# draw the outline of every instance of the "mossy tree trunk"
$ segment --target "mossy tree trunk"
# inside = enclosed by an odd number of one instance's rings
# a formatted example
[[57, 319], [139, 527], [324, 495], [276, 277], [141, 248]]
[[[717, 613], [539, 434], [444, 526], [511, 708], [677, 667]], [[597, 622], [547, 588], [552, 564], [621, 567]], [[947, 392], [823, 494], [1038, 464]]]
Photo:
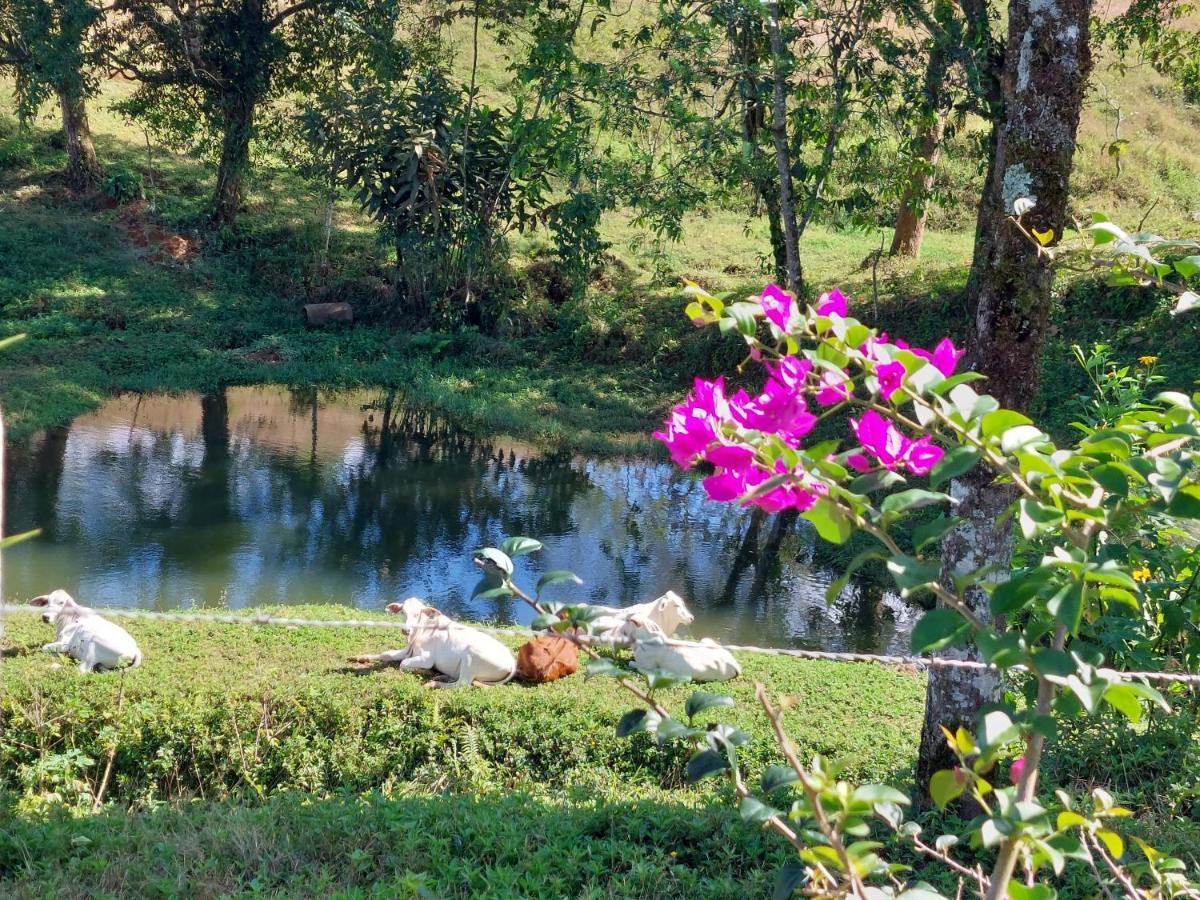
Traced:
[[[970, 345], [971, 366], [988, 377], [987, 389], [1005, 408], [1027, 409], [1036, 389], [1041, 354], [1051, 297], [1052, 269], [1009, 218], [1019, 197], [1037, 203], [1024, 220], [1027, 226], [1060, 235], [1066, 223], [1069, 181], [1079, 120], [1091, 61], [1089, 42], [1089, 0], [1011, 0], [1002, 85], [1005, 118], [996, 136], [990, 183], [984, 190], [978, 230], [985, 245], [978, 250], [972, 280], [975, 315]], [[1002, 573], [1011, 567], [1011, 526], [999, 516], [1012, 500], [1011, 488], [996, 484], [988, 472], [977, 471], [951, 485], [963, 523], [944, 542], [942, 562], [945, 577], [989, 564]], [[999, 698], [1000, 679], [977, 670], [939, 667], [930, 671], [917, 775], [919, 790], [926, 791], [931, 773], [956, 765], [940, 727], [974, 729], [981, 706]], [[985, 592], [967, 598], [978, 613], [990, 615]], [[977, 649], [950, 652], [961, 657], [979, 658]]]
[[250, 147], [256, 104], [254, 95], [239, 91], [228, 95], [224, 103], [224, 132], [212, 213], [213, 224], [218, 227], [234, 227], [243, 203], [243, 191], [245, 178], [250, 164]]
[[65, 145], [68, 157], [66, 175], [68, 182], [77, 189], [85, 190], [96, 186], [102, 178], [103, 171], [95, 152], [84, 98], [61, 87], [57, 92], [59, 97]]

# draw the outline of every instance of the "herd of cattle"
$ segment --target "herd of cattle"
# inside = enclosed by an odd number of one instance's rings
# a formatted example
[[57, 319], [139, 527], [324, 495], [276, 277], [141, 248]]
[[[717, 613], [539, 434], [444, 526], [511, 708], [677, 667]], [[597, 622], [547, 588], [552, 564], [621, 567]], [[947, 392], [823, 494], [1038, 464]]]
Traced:
[[[578, 670], [578, 645], [569, 639], [548, 634], [536, 638], [521, 647], [516, 655], [494, 636], [455, 620], [416, 597], [386, 606], [388, 612], [404, 616], [403, 628], [409, 643], [402, 649], [351, 657], [350, 662], [361, 664], [397, 664], [404, 670], [433, 674], [426, 686], [442, 688], [501, 685], [517, 677], [533, 683], [552, 681]], [[591, 621], [594, 631], [601, 639], [633, 646], [633, 667], [641, 672], [664, 671], [698, 682], [726, 681], [742, 674], [737, 659], [710, 638], [696, 642], [673, 639], [677, 628], [691, 624], [695, 619], [680, 596], [670, 591], [654, 601], [624, 608], [604, 607], [603, 614]], [[123, 628], [103, 618], [95, 610], [79, 605], [66, 591], [58, 590], [30, 601], [31, 605], [43, 608], [42, 620], [56, 627], [56, 640], [43, 646], [45, 652], [65, 654], [78, 662], [80, 670], [87, 673], [141, 665], [143, 655], [133, 637]]]

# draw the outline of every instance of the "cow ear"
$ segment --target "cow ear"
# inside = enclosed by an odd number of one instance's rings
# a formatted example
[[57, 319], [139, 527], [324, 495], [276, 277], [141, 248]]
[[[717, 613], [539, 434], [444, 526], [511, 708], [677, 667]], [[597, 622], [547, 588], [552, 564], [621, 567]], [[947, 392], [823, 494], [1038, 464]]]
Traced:
[[42, 595], [37, 597], [36, 597], [29, 601], [29, 605], [35, 607], [44, 607], [48, 605], [49, 599], [48, 595]]

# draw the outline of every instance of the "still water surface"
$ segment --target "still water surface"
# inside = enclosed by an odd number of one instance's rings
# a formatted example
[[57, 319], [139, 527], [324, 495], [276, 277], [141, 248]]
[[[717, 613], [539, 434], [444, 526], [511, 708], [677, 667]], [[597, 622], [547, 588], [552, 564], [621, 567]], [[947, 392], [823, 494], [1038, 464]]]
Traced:
[[624, 605], [651, 599], [671, 588], [686, 597], [698, 615], [692, 634], [760, 645], [903, 652], [917, 613], [893, 595], [852, 585], [831, 608], [823, 600], [832, 572], [809, 568], [813, 537], [803, 527], [780, 532], [772, 518], [755, 525], [747, 512], [708, 501], [696, 479], [664, 463], [549, 453], [509, 439], [477, 437], [422, 411], [404, 408], [378, 393], [330, 394], [274, 388], [234, 388], [213, 396], [122, 396], [62, 429], [46, 432], [10, 449], [9, 532], [42, 527], [42, 537], [5, 552], [5, 592], [11, 602], [63, 586], [84, 603], [159, 609], [335, 602], [372, 609], [416, 593], [460, 619], [528, 623], [532, 613], [519, 601], [471, 598], [479, 573], [469, 562], [472, 550], [515, 534], [543, 539], [546, 550], [518, 561], [518, 576], [533, 584], [540, 570], [565, 568], [578, 572], [586, 584], [552, 586], [547, 598]]

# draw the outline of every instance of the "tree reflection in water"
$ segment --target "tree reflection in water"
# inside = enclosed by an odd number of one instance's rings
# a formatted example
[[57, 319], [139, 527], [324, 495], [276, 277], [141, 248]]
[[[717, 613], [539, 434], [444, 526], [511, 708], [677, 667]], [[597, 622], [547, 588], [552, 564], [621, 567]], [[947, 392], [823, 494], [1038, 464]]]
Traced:
[[418, 593], [457, 617], [528, 622], [524, 605], [472, 597], [478, 574], [469, 564], [470, 551], [509, 535], [529, 534], [547, 543], [533, 569], [570, 568], [586, 580], [574, 595], [563, 585], [554, 597], [620, 605], [653, 598], [670, 587], [689, 598], [698, 615], [695, 632], [737, 642], [784, 646], [904, 650], [913, 613], [894, 596], [852, 585], [832, 609], [822, 599], [832, 573], [812, 571], [801, 562], [813, 539], [806, 525], [793, 519], [757, 516], [707, 501], [697, 479], [666, 464], [643, 460], [598, 459], [537, 449], [513, 440], [472, 433], [433, 411], [406, 405], [397, 391], [344, 394], [277, 388], [233, 388], [200, 397], [122, 396], [66, 428], [37, 436], [12, 453], [11, 528], [43, 526], [45, 537], [11, 552], [9, 591], [12, 600], [61, 585], [93, 603], [161, 607], [336, 602], [375, 608], [400, 597]]

